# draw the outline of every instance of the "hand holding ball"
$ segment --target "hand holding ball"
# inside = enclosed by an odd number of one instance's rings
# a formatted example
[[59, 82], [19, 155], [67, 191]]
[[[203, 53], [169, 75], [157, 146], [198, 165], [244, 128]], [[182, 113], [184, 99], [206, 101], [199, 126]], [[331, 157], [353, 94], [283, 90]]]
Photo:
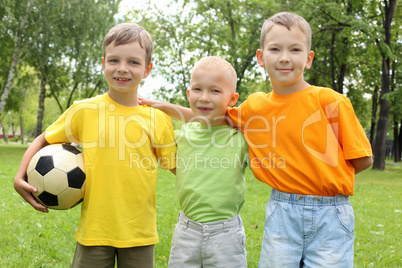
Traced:
[[27, 171], [28, 183], [39, 190], [33, 194], [38, 202], [47, 207], [53, 209], [69, 209], [82, 202], [84, 196], [85, 184], [85, 177], [84, 158], [82, 152], [72, 145], [66, 144], [53, 144], [45, 147], [38, 151], [31, 160]]

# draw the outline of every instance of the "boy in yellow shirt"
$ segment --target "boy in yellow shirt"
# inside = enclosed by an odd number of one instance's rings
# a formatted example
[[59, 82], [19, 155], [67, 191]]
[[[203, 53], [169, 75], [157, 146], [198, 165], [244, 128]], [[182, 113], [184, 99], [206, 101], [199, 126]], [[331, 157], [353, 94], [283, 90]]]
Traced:
[[83, 148], [86, 176], [86, 186], [79, 225], [76, 236], [78, 241], [72, 267], [114, 267], [116, 258], [118, 267], [143, 267], [154, 268], [154, 246], [158, 241], [156, 222], [156, 210], [155, 199], [159, 160], [161, 168], [174, 170], [176, 149], [171, 119], [159, 110], [139, 105], [137, 95], [140, 82], [149, 75], [153, 65], [151, 59], [153, 46], [151, 37], [143, 28], [133, 23], [123, 23], [112, 28], [106, 36], [103, 43], [104, 54], [102, 60], [104, 74], [109, 86], [108, 93], [76, 102], [39, 136], [35, 139], [25, 153], [14, 181], [15, 190], [38, 211], [48, 212], [47, 208], [35, 202], [31, 194], [37, 190], [25, 181], [27, 166], [33, 155], [47, 144], [73, 142], [80, 144]]
[[[261, 30], [261, 47], [257, 51], [257, 60], [260, 67], [265, 67], [271, 81], [273, 92], [267, 94], [261, 92], [250, 95], [238, 108], [229, 108], [227, 114], [229, 123], [241, 129], [249, 145], [250, 165], [256, 178], [272, 187], [272, 192], [266, 208], [266, 220], [259, 267], [353, 267], [354, 213], [348, 197], [354, 194], [354, 175], [372, 165], [371, 147], [363, 129], [357, 119], [349, 99], [331, 89], [309, 85], [304, 79], [303, 72], [311, 67], [315, 53], [311, 49], [311, 30], [309, 24], [300, 16], [287, 12], [281, 12], [266, 20]], [[176, 117], [186, 121], [193, 116], [189, 109], [167, 104], [158, 107]]]

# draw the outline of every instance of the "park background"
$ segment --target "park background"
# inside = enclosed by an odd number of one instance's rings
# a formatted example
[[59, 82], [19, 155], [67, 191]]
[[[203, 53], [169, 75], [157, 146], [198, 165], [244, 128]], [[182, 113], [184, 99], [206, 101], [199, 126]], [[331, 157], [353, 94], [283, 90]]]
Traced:
[[[138, 23], [149, 31], [154, 40], [153, 69], [151, 76], [144, 81], [139, 91], [141, 96], [187, 105], [185, 91], [189, 83], [191, 66], [202, 57], [210, 55], [221, 56], [233, 64], [238, 76], [237, 85], [241, 103], [248, 95], [257, 91], [271, 92], [270, 82], [263, 68], [259, 68], [254, 55], [259, 45], [260, 29], [265, 19], [281, 10], [295, 12], [310, 22], [313, 31], [312, 50], [316, 51], [312, 68], [305, 73], [305, 79], [311, 84], [329, 87], [349, 97], [372, 145], [374, 153], [373, 170], [369, 169], [356, 177], [355, 196], [352, 200], [356, 215], [356, 267], [402, 267], [400, 243], [401, 183], [402, 114], [401, 65], [402, 42], [401, 33], [401, 2], [396, 0], [235, 0], [128, 1], [110, 0], [0, 0], [0, 56], [2, 63], [0, 70], [0, 175], [2, 212], [0, 218], [1, 243], [0, 250], [0, 267], [68, 267], [74, 248], [74, 235], [78, 221], [76, 208], [68, 211], [54, 212], [44, 216], [30, 208], [13, 192], [12, 181], [27, 143], [39, 134], [76, 100], [91, 97], [109, 90], [103, 77], [101, 62], [103, 37], [112, 26], [125, 21]], [[246, 204], [242, 212], [247, 233], [250, 267], [255, 267], [258, 260], [265, 206], [269, 193], [268, 187], [258, 182], [248, 170]], [[164, 267], [169, 250], [170, 240], [178, 210], [174, 189], [174, 176], [161, 172], [158, 188], [158, 221], [161, 240], [156, 253], [157, 267]]]

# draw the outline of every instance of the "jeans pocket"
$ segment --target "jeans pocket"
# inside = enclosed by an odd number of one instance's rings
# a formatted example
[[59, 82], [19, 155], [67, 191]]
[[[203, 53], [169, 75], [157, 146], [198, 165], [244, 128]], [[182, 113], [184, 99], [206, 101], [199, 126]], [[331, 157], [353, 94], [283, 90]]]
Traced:
[[354, 212], [351, 204], [350, 203], [348, 204], [336, 205], [336, 214], [338, 222], [343, 230], [349, 235], [353, 237], [354, 237], [354, 227], [355, 223]]
[[269, 199], [269, 200], [266, 207], [266, 213], [265, 224], [269, 223], [275, 214], [278, 208], [279, 204], [279, 202], [272, 199]]

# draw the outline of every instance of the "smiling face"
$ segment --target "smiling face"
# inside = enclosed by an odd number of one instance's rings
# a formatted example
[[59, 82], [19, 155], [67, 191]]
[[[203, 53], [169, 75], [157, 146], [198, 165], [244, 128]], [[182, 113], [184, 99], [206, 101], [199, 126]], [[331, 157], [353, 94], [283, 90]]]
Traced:
[[109, 91], [108, 93], [110, 97], [119, 103], [123, 104], [127, 104], [127, 101], [131, 101], [128, 106], [138, 105], [137, 100], [137, 93], [140, 82], [147, 77], [152, 69], [152, 61], [147, 66], [146, 61], [146, 52], [144, 48], [142, 48], [138, 42], [133, 42], [116, 46], [114, 46], [114, 42], [105, 47], [105, 57], [102, 58], [103, 70], [105, 77], [109, 85]]
[[227, 124], [225, 118], [227, 108], [235, 104], [238, 99], [238, 93], [235, 92], [235, 88], [225, 72], [219, 72], [212, 70], [208, 71], [204, 69], [197, 69], [193, 71], [191, 78], [190, 87], [187, 91], [187, 96], [192, 110], [196, 117], [200, 119], [201, 124], [215, 126]]
[[265, 42], [263, 48], [257, 50], [257, 61], [261, 67], [265, 67], [271, 81], [274, 92], [278, 94], [290, 94], [307, 88], [309, 85], [304, 79], [303, 75], [304, 69], [310, 69], [314, 56], [314, 51], [308, 51], [307, 44], [307, 36], [296, 26], [291, 27], [289, 31], [285, 26], [279, 25], [274, 25], [265, 36]]

